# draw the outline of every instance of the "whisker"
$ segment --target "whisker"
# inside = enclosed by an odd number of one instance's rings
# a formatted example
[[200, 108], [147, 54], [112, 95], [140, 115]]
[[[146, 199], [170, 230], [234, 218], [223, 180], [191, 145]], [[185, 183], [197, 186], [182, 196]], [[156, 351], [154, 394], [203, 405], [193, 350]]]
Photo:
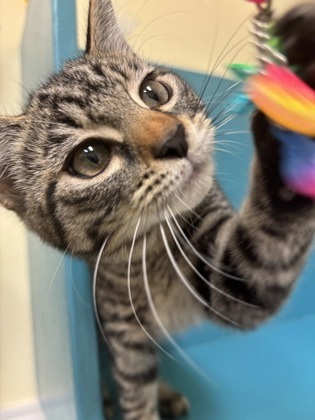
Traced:
[[239, 130], [237, 131], [228, 131], [216, 132], [217, 137], [218, 136], [224, 135], [228, 135], [245, 134], [249, 134], [250, 131], [248, 130]]
[[93, 296], [93, 303], [95, 316], [99, 330], [105, 342], [107, 343], [108, 349], [110, 349], [110, 344], [108, 339], [103, 329], [98, 310], [97, 305], [96, 293], [97, 291], [97, 275], [101, 259], [106, 245], [110, 237], [106, 237], [98, 254], [93, 274], [93, 278], [92, 282], [93, 286], [92, 292]]
[[[209, 75], [205, 84], [202, 89], [199, 100], [198, 105], [196, 109], [196, 113], [202, 99], [204, 97], [203, 96], [206, 91], [215, 71], [224, 58], [241, 42], [248, 38], [247, 37], [242, 39], [237, 43], [232, 46], [228, 51], [226, 51], [229, 45], [234, 38], [237, 33], [248, 20], [249, 20], [250, 16], [247, 16], [240, 24], [232, 34], [224, 46], [215, 63]], [[212, 62], [212, 57], [211, 60]]]
[[[147, 272], [146, 261], [146, 236], [144, 236], [143, 245], [142, 259], [143, 265], [143, 275], [145, 291], [146, 293], [150, 308], [159, 327], [167, 339], [174, 348], [190, 366], [200, 374], [208, 381], [210, 382], [209, 378], [205, 374], [192, 360], [183, 350], [174, 339], [164, 325], [158, 313], [154, 303], [150, 289]], [[159, 227], [162, 227], [161, 223]]]
[[137, 223], [134, 234], [131, 246], [130, 251], [128, 262], [127, 280], [128, 286], [128, 292], [130, 304], [136, 320], [143, 331], [146, 335], [156, 346], [158, 348], [165, 354], [172, 359], [174, 359], [174, 357], [167, 352], [152, 336], [146, 329], [139, 318], [136, 311], [133, 301], [131, 287], [131, 268], [132, 258], [134, 250], [136, 239], [141, 221], [141, 217], [140, 217]]
[[240, 152], [228, 150], [229, 149], [218, 148], [220, 147], [215, 147], [215, 151], [218, 152], [226, 153], [232, 156], [239, 156], [240, 154]]
[[221, 145], [221, 144], [225, 145], [225, 144], [233, 147], [238, 149], [241, 145], [242, 147], [242, 141], [238, 140], [233, 140], [225, 139], [221, 137], [219, 137], [216, 142], [216, 143]]
[[60, 260], [57, 266], [50, 282], [49, 283], [46, 293], [45, 297], [45, 301], [46, 301], [51, 290], [58, 273], [59, 269], [60, 269], [61, 265], [62, 264], [67, 253], [69, 248], [69, 244], [68, 246], [62, 255]]
[[219, 129], [220, 128], [227, 124], [234, 119], [235, 119], [236, 115], [231, 115], [227, 117], [218, 125], [215, 127]]
[[[210, 72], [210, 75], [207, 75], [210, 69], [213, 58], [218, 35], [219, 32], [217, 27], [218, 23], [218, 19], [215, 19], [214, 26], [215, 24], [214, 31], [214, 36], [212, 40], [212, 44], [210, 53], [205, 72], [205, 76], [204, 76], [201, 88], [201, 91], [199, 95], [199, 99], [197, 105], [195, 113], [196, 113], [199, 107], [202, 100], [207, 87], [207, 79], [209, 84], [212, 77], [214, 71]], [[216, 9], [217, 15], [218, 17], [218, 9]], [[216, 6], [217, 8], [218, 4], [216, 1]]]
[[181, 271], [173, 255], [168, 242], [163, 226], [160, 223], [160, 230], [165, 248], [171, 263], [178, 276], [183, 283], [189, 291], [195, 298], [197, 300], [204, 306], [219, 317], [229, 323], [241, 328], [241, 326], [236, 322], [230, 319], [214, 309], [209, 304], [206, 300], [199, 295], [186, 278]]
[[142, 44], [137, 47], [137, 50], [140, 54], [143, 49], [145, 45], [154, 39], [160, 38], [161, 37], [165, 37], [171, 39], [173, 39], [182, 44], [185, 45], [185, 43], [179, 38], [166, 33], [164, 34], [160, 34], [152, 35], [148, 37], [144, 40]]
[[136, 44], [140, 39], [148, 28], [153, 24], [158, 21], [167, 17], [180, 14], [181, 13], [189, 13], [189, 11], [187, 10], [177, 10], [177, 11], [166, 13], [157, 17], [153, 19], [144, 26], [138, 34], [132, 37], [129, 37], [129, 40], [133, 39], [132, 43], [135, 47], [137, 50]]
[[238, 104], [234, 103], [236, 104], [232, 104], [227, 108], [222, 109], [215, 117], [213, 117], [211, 121], [214, 126], [218, 121], [219, 123], [221, 118], [229, 114], [233, 111], [238, 108]]
[[[226, 74], [229, 70], [227, 65], [227, 69], [226, 69], [218, 82], [214, 92], [214, 95], [212, 95], [209, 103], [206, 107], [206, 111], [210, 114], [221, 104], [226, 97], [230, 95], [231, 92], [226, 90], [222, 93], [221, 100], [215, 102], [215, 104], [211, 109], [210, 107], [213, 102], [213, 100], [218, 94], [218, 92], [221, 86], [225, 79]], [[233, 62], [234, 61], [236, 57], [243, 48], [249, 44], [248, 42], [244, 43], [247, 38], [244, 37], [243, 39], [232, 46], [222, 58], [222, 60], [236, 47], [243, 42], [241, 46], [236, 52], [232, 58], [229, 64]], [[236, 88], [237, 86], [242, 84], [242, 82], [236, 82], [233, 86], [233, 88]], [[220, 63], [220, 61], [217, 66], [217, 68]]]
[[234, 279], [234, 280], [243, 282], [247, 280], [234, 276], [228, 273], [221, 270], [215, 266], [208, 260], [193, 246], [191, 242], [187, 237], [177, 220], [172, 210], [168, 205], [168, 210], [172, 217], [172, 219], [176, 225], [183, 238], [187, 244], [196, 256], [202, 261], [210, 268], [214, 271], [229, 278]]
[[77, 297], [81, 303], [88, 307], [91, 307], [91, 305], [83, 299], [76, 286], [73, 274], [73, 252], [71, 252], [70, 259], [70, 264], [69, 271], [71, 284], [75, 293]]
[[227, 117], [231, 116], [235, 117], [236, 115], [237, 114], [233, 112], [238, 106], [236, 103], [228, 108], [221, 111], [211, 120], [213, 126], [215, 126], [217, 134], [218, 128], [222, 128], [218, 125]]
[[217, 292], [222, 295], [228, 298], [244, 305], [247, 306], [254, 308], [258, 308], [258, 306], [249, 303], [241, 300], [225, 292], [217, 287], [205, 278], [198, 270], [187, 256], [179, 243], [178, 239], [177, 239], [172, 226], [166, 215], [166, 222], [168, 226], [170, 232], [181, 254], [187, 263], [190, 267], [204, 283]]
[[182, 204], [186, 207], [188, 211], [189, 211], [196, 217], [200, 220], [202, 220], [201, 216], [196, 212], [189, 206], [188, 205], [188, 204], [184, 202], [186, 201], [183, 201], [181, 197], [175, 192], [174, 194], [175, 196], [181, 203]]

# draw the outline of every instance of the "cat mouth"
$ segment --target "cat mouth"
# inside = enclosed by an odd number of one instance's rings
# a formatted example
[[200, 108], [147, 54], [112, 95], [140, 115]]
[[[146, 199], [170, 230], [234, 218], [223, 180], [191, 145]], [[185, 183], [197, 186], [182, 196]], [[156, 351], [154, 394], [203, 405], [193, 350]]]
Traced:
[[134, 195], [133, 202], [133, 206], [137, 208], [137, 212], [150, 214], [153, 213], [158, 214], [159, 221], [164, 218], [163, 214], [168, 211], [168, 208], [172, 208], [175, 214], [188, 211], [192, 209], [201, 202], [211, 187], [213, 171], [212, 166], [207, 162], [195, 162], [187, 156], [170, 164], [164, 166], [164, 168], [151, 168], [144, 173], [138, 188]]

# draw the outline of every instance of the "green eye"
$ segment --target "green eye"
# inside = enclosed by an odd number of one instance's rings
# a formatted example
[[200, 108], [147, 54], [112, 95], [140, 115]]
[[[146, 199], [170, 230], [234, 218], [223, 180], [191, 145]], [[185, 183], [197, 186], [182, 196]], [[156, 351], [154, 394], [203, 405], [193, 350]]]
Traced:
[[109, 164], [111, 157], [111, 153], [110, 149], [102, 140], [96, 139], [89, 139], [82, 144], [78, 146], [70, 156], [70, 160], [67, 166], [68, 171], [72, 174], [80, 177], [87, 178], [91, 178], [96, 176], [103, 172]]
[[140, 91], [139, 92], [141, 100], [150, 108], [155, 108], [163, 105], [169, 101], [171, 96], [169, 89], [165, 85], [160, 82], [152, 80], [144, 80], [140, 87]]

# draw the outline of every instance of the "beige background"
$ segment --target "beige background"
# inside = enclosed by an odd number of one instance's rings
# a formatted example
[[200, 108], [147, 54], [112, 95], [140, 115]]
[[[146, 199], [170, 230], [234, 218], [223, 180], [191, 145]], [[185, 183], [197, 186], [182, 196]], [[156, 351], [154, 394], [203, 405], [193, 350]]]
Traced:
[[[132, 44], [138, 51], [156, 61], [199, 71], [210, 71], [221, 61], [216, 71], [224, 74], [226, 65], [230, 60], [244, 62], [250, 60], [252, 54], [248, 46], [247, 25], [245, 21], [253, 9], [251, 5], [241, 0], [116, 0], [115, 4], [120, 12], [120, 21]], [[28, 279], [28, 268], [26, 256], [26, 243], [24, 229], [14, 216], [7, 211], [1, 210], [0, 215], [0, 408], [22, 405], [36, 399], [30, 302]], [[22, 89], [20, 75], [19, 49], [27, 5], [26, 0], [0, 0], [0, 114], [10, 114], [19, 113]], [[85, 20], [88, 0], [78, 0], [78, 10], [79, 43], [83, 47], [84, 42]], [[297, 0], [274, 0], [278, 11], [300, 2]], [[225, 56], [228, 49], [232, 49], [231, 53]]]

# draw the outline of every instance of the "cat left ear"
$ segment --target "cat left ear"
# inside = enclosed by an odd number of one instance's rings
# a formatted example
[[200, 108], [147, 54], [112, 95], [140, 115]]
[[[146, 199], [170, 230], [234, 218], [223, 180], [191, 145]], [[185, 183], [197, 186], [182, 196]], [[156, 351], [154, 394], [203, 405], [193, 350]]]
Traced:
[[88, 24], [88, 29], [86, 51], [87, 54], [100, 53], [105, 53], [109, 51], [115, 51], [123, 54], [132, 51], [125, 40], [123, 35], [119, 27], [111, 0], [90, 0]]
[[23, 122], [24, 117], [0, 117], [0, 194], [0, 205], [1, 205], [10, 210], [20, 213], [23, 199], [16, 189], [13, 174], [13, 162], [14, 154], [12, 146], [14, 141], [18, 138]]

